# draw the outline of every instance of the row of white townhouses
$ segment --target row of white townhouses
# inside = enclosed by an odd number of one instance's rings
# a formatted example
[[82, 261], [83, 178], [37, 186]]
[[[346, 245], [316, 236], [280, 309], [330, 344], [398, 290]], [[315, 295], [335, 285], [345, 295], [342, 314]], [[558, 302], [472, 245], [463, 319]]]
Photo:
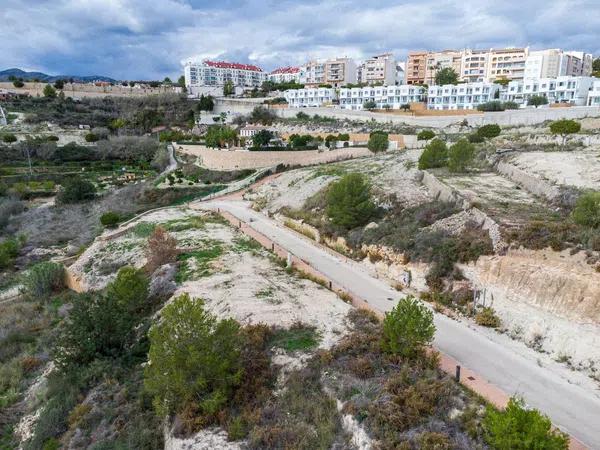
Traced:
[[362, 110], [367, 102], [374, 102], [376, 109], [399, 109], [406, 104], [426, 102], [428, 109], [439, 110], [475, 109], [480, 105], [493, 101], [512, 101], [523, 107], [527, 105], [530, 98], [535, 95], [546, 97], [548, 104], [560, 103], [578, 106], [600, 106], [600, 79], [589, 77], [565, 77], [528, 79], [512, 81], [505, 86], [496, 83], [484, 82], [477, 82], [438, 86], [434, 85], [427, 88], [415, 85], [398, 85], [355, 88], [308, 88], [288, 90], [284, 95], [290, 107], [303, 107], [336, 106], [343, 109]]

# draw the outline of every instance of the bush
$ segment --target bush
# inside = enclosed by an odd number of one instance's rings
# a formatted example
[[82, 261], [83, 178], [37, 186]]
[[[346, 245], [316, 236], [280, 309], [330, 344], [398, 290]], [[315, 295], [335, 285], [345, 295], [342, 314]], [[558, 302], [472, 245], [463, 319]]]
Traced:
[[444, 141], [437, 138], [429, 143], [424, 149], [418, 161], [418, 169], [423, 170], [433, 168], [443, 167], [447, 164], [448, 152], [447, 147]]
[[62, 289], [65, 285], [65, 272], [64, 267], [60, 264], [49, 262], [40, 262], [31, 267], [23, 282], [25, 292], [30, 298], [44, 300], [48, 298], [52, 293]]
[[177, 256], [176, 239], [169, 235], [161, 226], [155, 228], [148, 240], [148, 246], [146, 254], [147, 259], [146, 270], [151, 273], [159, 267], [165, 264], [170, 263], [175, 261]]
[[573, 210], [572, 215], [574, 222], [580, 225], [592, 228], [600, 228], [600, 191], [594, 191], [585, 193], [579, 197]]
[[21, 242], [17, 239], [8, 239], [0, 243], [0, 269], [5, 269], [11, 266], [14, 260], [18, 255], [21, 248]]
[[497, 328], [502, 324], [499, 318], [491, 307], [485, 307], [475, 315], [475, 321], [478, 325], [493, 328]]
[[563, 140], [563, 146], [565, 143], [568, 135], [578, 133], [581, 129], [581, 124], [574, 120], [566, 119], [555, 121], [550, 124], [550, 130], [552, 134], [556, 134], [562, 136]]
[[502, 102], [495, 100], [478, 105], [477, 108], [480, 111], [488, 112], [499, 111], [504, 111], [505, 107], [505, 106]]
[[389, 145], [388, 135], [385, 133], [378, 132], [376, 133], [372, 133], [368, 141], [367, 145], [368, 149], [375, 153], [382, 152], [387, 150]]
[[497, 411], [489, 405], [484, 418], [483, 424], [485, 440], [493, 450], [530, 450], [539, 449], [566, 450], [570, 444], [568, 435], [558, 430], [554, 430], [550, 419], [535, 409], [526, 409], [523, 400], [512, 397], [504, 411]]
[[478, 135], [484, 138], [493, 138], [499, 136], [501, 132], [501, 129], [499, 125], [495, 124], [489, 124], [487, 125], [481, 126], [477, 131]]
[[342, 177], [339, 181], [332, 183], [327, 193], [327, 199], [326, 214], [331, 220], [333, 224], [349, 229], [366, 224], [375, 212], [376, 208], [371, 198], [370, 186], [362, 175], [358, 173], [350, 173]]
[[100, 217], [100, 221], [102, 225], [108, 228], [112, 228], [117, 226], [121, 219], [120, 215], [118, 213], [111, 211], [105, 213]]
[[116, 301], [119, 311], [125, 311], [129, 314], [136, 315], [145, 310], [147, 306], [147, 302], [149, 285], [149, 281], [142, 270], [127, 266], [119, 270], [114, 281], [107, 286], [106, 291], [106, 296], [110, 297]]
[[162, 416], [181, 411], [192, 404], [198, 408], [203, 416], [212, 417], [222, 410], [232, 395], [234, 389], [241, 381], [243, 370], [240, 362], [241, 346], [239, 325], [233, 319], [219, 320], [205, 310], [202, 300], [190, 298], [188, 294], [183, 294], [164, 307], [161, 313], [161, 320], [149, 330], [150, 348], [148, 356], [149, 363], [145, 369], [145, 385], [148, 391], [154, 398], [153, 402], [158, 414]]
[[88, 142], [96, 142], [100, 139], [99, 138], [96, 134], [90, 132], [85, 135], [85, 141]]
[[504, 108], [508, 110], [515, 110], [519, 109], [519, 104], [515, 103], [517, 102], [510, 101], [506, 101], [508, 102], [504, 102]]
[[390, 312], [386, 313], [383, 323], [383, 330], [382, 349], [386, 352], [403, 356], [404, 357], [411, 358], [421, 354], [423, 348], [432, 342], [435, 332], [435, 326], [433, 323], [433, 313], [424, 305], [420, 301], [410, 295], [398, 301], [398, 303]]
[[7, 134], [3, 134], [2, 137], [3, 142], [8, 143], [13, 143], [17, 141], [17, 136], [11, 133], [5, 133]]
[[436, 133], [431, 130], [421, 130], [417, 135], [417, 140], [429, 140], [434, 138]]
[[485, 141], [485, 138], [477, 133], [476, 132], [468, 135], [467, 138], [470, 143], [481, 143]]
[[58, 203], [67, 204], [93, 199], [96, 192], [96, 188], [91, 182], [81, 178], [76, 177], [67, 180], [63, 185], [61, 190], [58, 194], [56, 199]]
[[548, 104], [548, 100], [545, 96], [539, 95], [532, 95], [528, 100], [527, 105], [530, 106], [535, 106], [536, 108], [539, 106]]
[[473, 160], [475, 153], [475, 147], [465, 139], [461, 139], [448, 149], [448, 167], [451, 172], [464, 172], [469, 165]]
[[363, 108], [367, 110], [371, 110], [375, 109], [377, 105], [376, 105], [375, 101], [369, 100], [365, 102], [364, 101]]

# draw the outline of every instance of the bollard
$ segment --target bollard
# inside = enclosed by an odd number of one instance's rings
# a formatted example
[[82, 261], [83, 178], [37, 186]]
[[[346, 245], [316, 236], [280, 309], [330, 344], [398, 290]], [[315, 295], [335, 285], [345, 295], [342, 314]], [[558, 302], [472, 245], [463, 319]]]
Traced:
[[287, 261], [286, 266], [287, 268], [291, 268], [292, 266], [292, 254], [289, 252], [288, 251], [287, 257]]
[[460, 382], [460, 378], [461, 366], [459, 365], [456, 366], [455, 380], [458, 382]]
[[273, 251], [276, 249], [274, 247], [274, 243], [272, 243], [271, 247], [271, 251], [275, 252]]
[[332, 290], [332, 281], [329, 281], [329, 289]]

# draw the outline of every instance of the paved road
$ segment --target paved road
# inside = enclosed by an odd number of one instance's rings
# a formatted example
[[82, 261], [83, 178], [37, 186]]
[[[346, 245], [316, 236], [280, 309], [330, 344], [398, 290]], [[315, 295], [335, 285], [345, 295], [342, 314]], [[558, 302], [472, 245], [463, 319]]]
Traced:
[[[524, 397], [528, 404], [541, 410], [550, 416], [554, 423], [580, 440], [591, 448], [600, 449], [600, 398], [578, 386], [570, 384], [557, 374], [538, 366], [532, 352], [532, 359], [527, 359], [472, 329], [441, 314], [435, 314], [436, 333], [435, 346], [440, 350], [474, 371], [510, 395], [518, 394]], [[384, 282], [373, 277], [357, 264], [335, 256], [312, 244], [291, 231], [279, 226], [272, 220], [250, 209], [245, 202], [229, 200], [215, 200], [210, 202], [192, 204], [198, 208], [215, 209], [220, 208], [227, 211], [248, 223], [253, 228], [307, 262], [328, 277], [367, 301], [381, 311], [388, 311], [393, 307], [399, 294]]]

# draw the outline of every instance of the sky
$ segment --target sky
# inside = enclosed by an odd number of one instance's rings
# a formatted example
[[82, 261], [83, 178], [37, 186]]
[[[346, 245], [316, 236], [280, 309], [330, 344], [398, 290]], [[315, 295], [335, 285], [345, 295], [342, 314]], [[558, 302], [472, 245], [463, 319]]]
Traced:
[[182, 73], [181, 61], [190, 56], [256, 64], [268, 71], [280, 66], [297, 65], [314, 58], [346, 56], [358, 59], [389, 51], [402, 61], [410, 50], [430, 50], [527, 46], [532, 49], [559, 48], [600, 54], [600, 0], [421, 0], [417, 1], [379, 0], [211, 0], [0, 0], [0, 70], [15, 67], [58, 75], [103, 75], [124, 80], [176, 78]]

